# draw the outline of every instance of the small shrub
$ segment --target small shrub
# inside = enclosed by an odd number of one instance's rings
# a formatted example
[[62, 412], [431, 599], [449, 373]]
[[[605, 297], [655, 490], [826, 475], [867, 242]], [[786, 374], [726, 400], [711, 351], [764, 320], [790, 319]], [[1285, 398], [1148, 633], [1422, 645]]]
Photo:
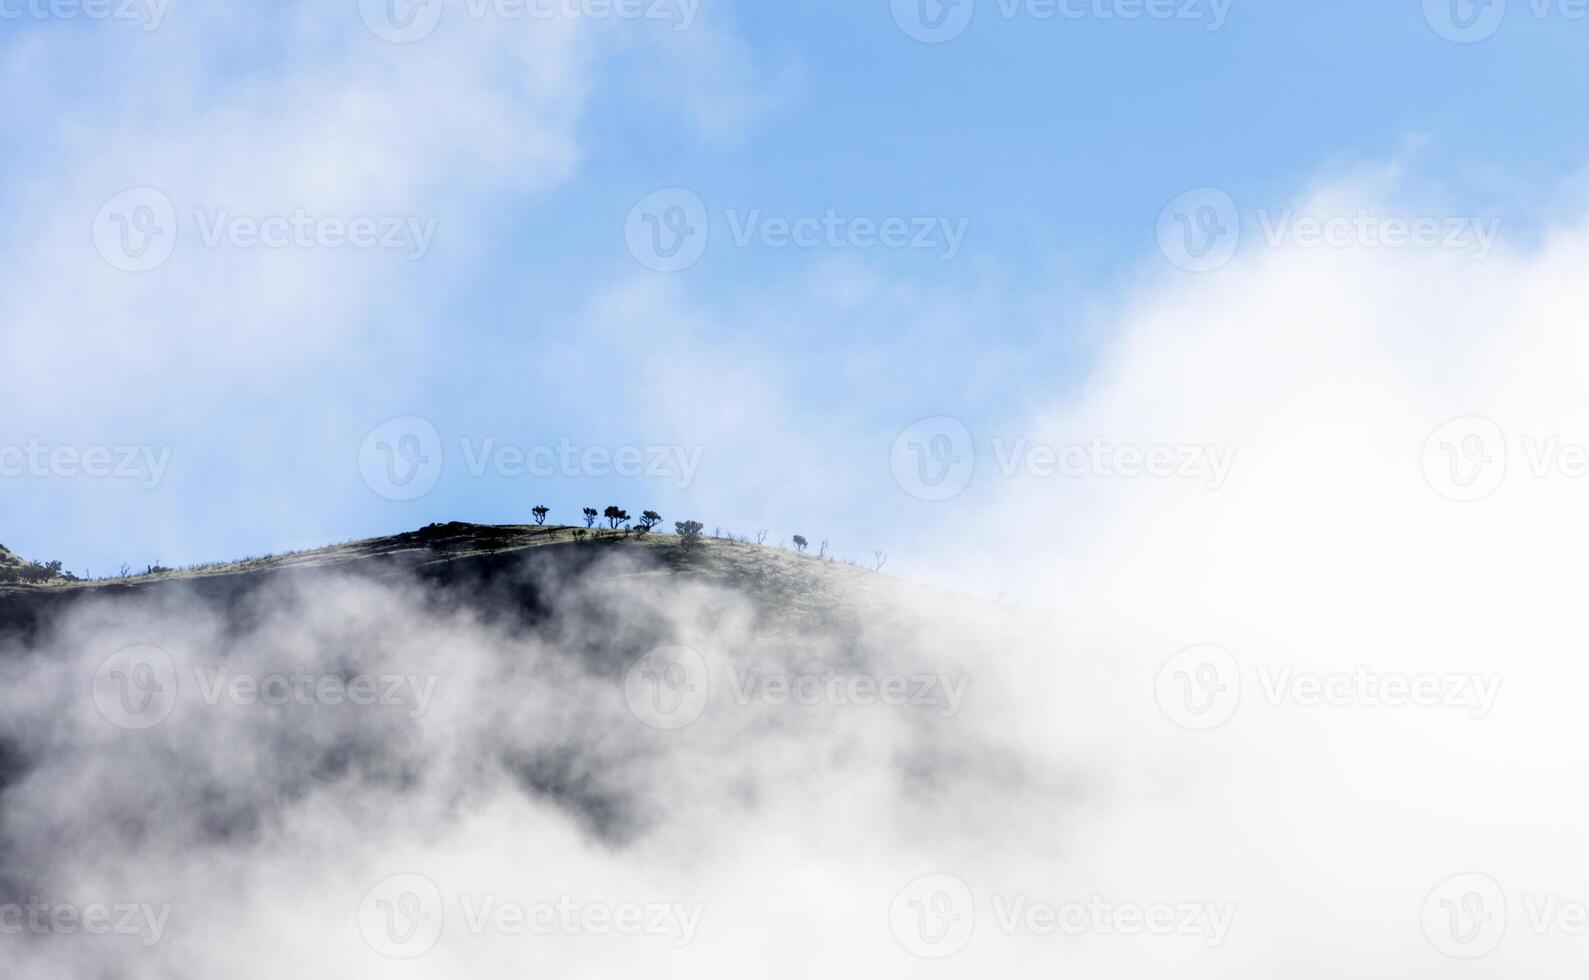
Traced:
[[795, 535], [792, 540], [797, 550], [803, 553], [806, 549], [808, 545], [808, 541], [801, 535]]

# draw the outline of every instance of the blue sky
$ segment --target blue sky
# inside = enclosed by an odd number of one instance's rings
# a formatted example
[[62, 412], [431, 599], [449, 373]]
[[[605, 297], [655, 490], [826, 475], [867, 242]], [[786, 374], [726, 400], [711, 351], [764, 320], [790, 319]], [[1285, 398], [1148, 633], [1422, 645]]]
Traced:
[[[1213, 31], [1211, 1], [1186, 5], [1192, 19], [1119, 18], [1131, 0], [1070, 5], [1082, 16], [1041, 20], [1036, 2], [1005, 18], [999, 0], [978, 0], [964, 33], [940, 44], [911, 39], [886, 0], [792, 6], [704, 0], [686, 31], [674, 20], [620, 23], [580, 13], [541, 21], [470, 18], [459, 0], [430, 35], [401, 45], [378, 38], [355, 0], [221, 12], [174, 0], [154, 28], [35, 3], [1, 23], [0, 200], [15, 219], [0, 230], [0, 346], [9, 379], [1, 446], [170, 452], [158, 479], [86, 476], [60, 464], [0, 477], [0, 542], [29, 558], [59, 558], [76, 571], [229, 558], [411, 528], [436, 520], [520, 521], [540, 502], [559, 520], [607, 502], [773, 538], [826, 536], [848, 558], [889, 549], [904, 567], [934, 529], [983, 514], [993, 497], [983, 469], [956, 498], [929, 502], [902, 490], [889, 467], [895, 438], [919, 418], [953, 417], [979, 433], [1010, 427], [1086, 388], [1126, 309], [1192, 276], [1158, 254], [1155, 232], [1164, 205], [1191, 188], [1220, 188], [1239, 204], [1250, 250], [1254, 208], [1283, 209], [1315, 183], [1395, 163], [1397, 197], [1432, 214], [1501, 218], [1514, 249], [1579, 211], [1586, 131], [1572, 124], [1588, 73], [1589, 18], [1512, 0], [1494, 32], [1467, 44], [1441, 37], [1442, 4], [1405, 0], [1305, 6], [1232, 2]], [[204, 222], [302, 212], [318, 217], [434, 224], [423, 258], [388, 249], [204, 241]], [[957, 248], [794, 247], [735, 237], [750, 218], [819, 218], [828, 215], [964, 230]], [[711, 235], [699, 260], [678, 272], [653, 272], [632, 254], [625, 228], [635, 204], [662, 188], [683, 188], [701, 203]], [[147, 186], [170, 200], [179, 234], [171, 257], [149, 271], [126, 271], [95, 251], [116, 194]], [[539, 476], [469, 465], [489, 445], [696, 454], [692, 474], [620, 477], [583, 461], [573, 473]], [[427, 494], [396, 501], [366, 480], [371, 431], [390, 418], [423, 418], [439, 437], [443, 464]], [[1456, 0], [1451, 24], [1496, 12]]]

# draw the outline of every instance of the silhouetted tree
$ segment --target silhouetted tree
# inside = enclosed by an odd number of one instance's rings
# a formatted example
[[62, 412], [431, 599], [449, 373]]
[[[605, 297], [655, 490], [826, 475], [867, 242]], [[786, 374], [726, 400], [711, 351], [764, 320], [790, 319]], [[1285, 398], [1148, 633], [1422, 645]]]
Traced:
[[585, 522], [585, 526], [588, 528], [592, 527], [598, 516], [598, 512], [593, 508], [586, 506], [583, 510], [583, 515]]
[[0, 567], [0, 581], [11, 581], [27, 583], [41, 583], [55, 580], [76, 581], [78, 577], [64, 570], [62, 561], [34, 562], [19, 566]]
[[756, 542], [759, 545], [763, 545], [768, 533], [767, 529], [761, 529], [757, 531]]
[[874, 550], [874, 561], [873, 571], [879, 571], [882, 566], [886, 563], [887, 558], [887, 554], [879, 550]]
[[795, 535], [792, 540], [798, 551], [804, 552], [809, 542], [802, 535]]
[[700, 544], [703, 526], [699, 521], [693, 521], [675, 522], [675, 529], [680, 539], [681, 546], [692, 549]]
[[543, 505], [539, 505], [532, 509], [536, 525], [544, 525], [546, 518], [549, 513], [549, 507]]
[[647, 510], [642, 513], [639, 523], [645, 531], [649, 531], [662, 521], [662, 517], [656, 512], [651, 510]]
[[630, 518], [627, 512], [614, 505], [611, 505], [604, 509], [603, 515], [609, 522], [610, 529], [616, 529], [622, 524], [628, 522]]

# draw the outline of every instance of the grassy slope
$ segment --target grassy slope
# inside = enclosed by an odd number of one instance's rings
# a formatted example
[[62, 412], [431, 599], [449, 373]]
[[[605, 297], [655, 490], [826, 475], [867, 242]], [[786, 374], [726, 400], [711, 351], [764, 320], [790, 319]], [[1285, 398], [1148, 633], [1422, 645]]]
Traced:
[[279, 573], [334, 571], [410, 574], [430, 579], [463, 581], [526, 565], [585, 567], [588, 558], [607, 555], [634, 559], [617, 572], [624, 576], [678, 576], [742, 593], [789, 626], [856, 629], [867, 623], [880, 625], [912, 608], [950, 598], [946, 594], [844, 562], [746, 542], [704, 538], [695, 549], [685, 550], [676, 535], [567, 527], [449, 523], [391, 536], [351, 542], [284, 555], [253, 558], [121, 579], [0, 585], [0, 602], [58, 599], [192, 586], [203, 590], [248, 588], [259, 579]]

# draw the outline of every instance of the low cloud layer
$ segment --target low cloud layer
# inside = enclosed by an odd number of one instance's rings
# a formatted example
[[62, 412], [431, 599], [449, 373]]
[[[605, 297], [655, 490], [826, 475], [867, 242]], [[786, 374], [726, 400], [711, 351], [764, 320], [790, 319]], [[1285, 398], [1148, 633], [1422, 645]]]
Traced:
[[[548, 615], [505, 604], [518, 590], [453, 591], [353, 576], [278, 582], [238, 595], [171, 591], [86, 601], [25, 643], [13, 637], [3, 654], [8, 779], [0, 810], [6, 891], [19, 927], [6, 939], [26, 977], [437, 975], [514, 976], [535, 968], [587, 976], [640, 967], [677, 975], [728, 972], [809, 930], [824, 934], [796, 958], [841, 956], [883, 973], [910, 965], [887, 926], [892, 896], [942, 844], [967, 852], [1004, 805], [1023, 802], [1061, 813], [1073, 792], [1048, 753], [1003, 742], [964, 639], [979, 640], [973, 622], [934, 637], [920, 609], [886, 603], [881, 578], [833, 563], [800, 562], [813, 585], [840, 578], [864, 623], [837, 633], [731, 590], [613, 559], [582, 572], [539, 576], [517, 585], [543, 596]], [[111, 911], [102, 936], [71, 925], [102, 905]]]

